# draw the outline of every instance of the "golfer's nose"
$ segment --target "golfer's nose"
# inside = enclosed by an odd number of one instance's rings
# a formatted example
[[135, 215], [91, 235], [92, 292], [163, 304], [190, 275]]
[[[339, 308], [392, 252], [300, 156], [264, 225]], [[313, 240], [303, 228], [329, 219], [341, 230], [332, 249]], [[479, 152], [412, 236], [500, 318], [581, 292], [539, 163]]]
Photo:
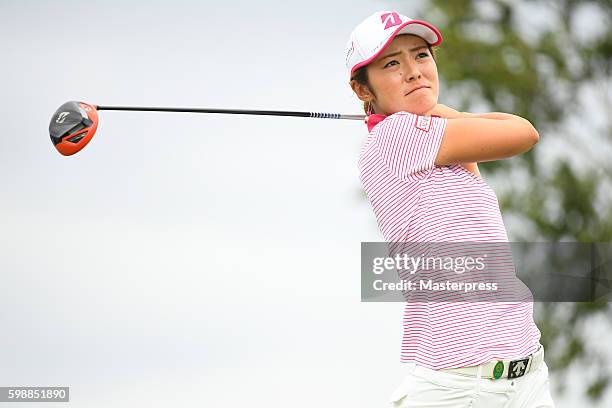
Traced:
[[409, 64], [404, 64], [405, 69], [404, 76], [405, 80], [409, 82], [421, 78], [421, 73], [417, 64], [413, 63], [407, 63]]

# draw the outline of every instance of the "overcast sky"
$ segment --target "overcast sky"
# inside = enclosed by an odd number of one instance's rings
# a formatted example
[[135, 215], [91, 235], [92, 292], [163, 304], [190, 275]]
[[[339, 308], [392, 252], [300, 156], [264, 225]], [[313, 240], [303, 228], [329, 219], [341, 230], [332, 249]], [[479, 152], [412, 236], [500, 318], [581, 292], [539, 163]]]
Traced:
[[[2, 229], [0, 236], [1, 303], [0, 386], [70, 386], [72, 407], [263, 406], [271, 407], [382, 406], [403, 377], [400, 354], [402, 304], [360, 303], [360, 242], [381, 240], [370, 205], [362, 198], [356, 159], [367, 128], [359, 121], [219, 115], [101, 112], [98, 133], [85, 150], [72, 157], [59, 156], [48, 139], [49, 117], [64, 101], [77, 100], [103, 105], [186, 106], [362, 113], [361, 106], [348, 87], [343, 48], [353, 27], [372, 12], [393, 7], [393, 3], [376, 1], [241, 2], [153, 1], [139, 3], [111, 0], [97, 2], [63, 1], [13, 1], [0, 3], [1, 80], [3, 93], [0, 116], [4, 128], [0, 158]], [[408, 15], [404, 1], [398, 9]]]

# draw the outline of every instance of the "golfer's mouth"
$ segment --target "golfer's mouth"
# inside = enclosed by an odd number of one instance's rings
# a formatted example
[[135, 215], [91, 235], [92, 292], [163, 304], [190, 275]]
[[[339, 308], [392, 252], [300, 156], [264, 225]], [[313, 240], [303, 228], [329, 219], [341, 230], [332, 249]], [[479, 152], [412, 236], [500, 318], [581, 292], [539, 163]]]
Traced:
[[422, 85], [424, 86], [420, 86], [413, 89], [406, 94], [406, 96], [416, 91], [422, 89], [429, 88], [431, 87], [426, 86]]

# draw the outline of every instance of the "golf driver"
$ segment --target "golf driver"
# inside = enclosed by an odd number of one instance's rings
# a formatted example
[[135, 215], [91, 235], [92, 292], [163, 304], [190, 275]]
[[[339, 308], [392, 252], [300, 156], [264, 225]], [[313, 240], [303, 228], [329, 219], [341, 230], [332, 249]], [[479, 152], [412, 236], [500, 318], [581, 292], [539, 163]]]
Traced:
[[99, 121], [98, 114], [99, 110], [134, 111], [176, 112], [199, 113], [214, 113], [260, 115], [339, 119], [364, 120], [366, 116], [360, 115], [329, 113], [282, 111], [256, 110], [222, 109], [194, 108], [150, 107], [106, 106], [93, 105], [85, 102], [69, 101], [60, 106], [53, 115], [50, 122], [49, 131], [52, 142], [58, 151], [65, 156], [73, 155], [83, 149], [93, 137], [97, 129]]

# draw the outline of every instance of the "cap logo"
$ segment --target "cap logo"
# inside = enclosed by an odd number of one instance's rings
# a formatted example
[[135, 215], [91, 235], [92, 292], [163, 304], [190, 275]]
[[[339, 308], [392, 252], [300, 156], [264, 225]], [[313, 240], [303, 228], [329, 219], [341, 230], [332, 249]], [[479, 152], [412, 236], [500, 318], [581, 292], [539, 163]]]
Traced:
[[391, 13], [386, 13], [381, 15], [381, 21], [385, 26], [384, 28], [385, 30], [391, 27], [393, 27], [401, 24], [401, 19], [397, 12], [393, 12]]

